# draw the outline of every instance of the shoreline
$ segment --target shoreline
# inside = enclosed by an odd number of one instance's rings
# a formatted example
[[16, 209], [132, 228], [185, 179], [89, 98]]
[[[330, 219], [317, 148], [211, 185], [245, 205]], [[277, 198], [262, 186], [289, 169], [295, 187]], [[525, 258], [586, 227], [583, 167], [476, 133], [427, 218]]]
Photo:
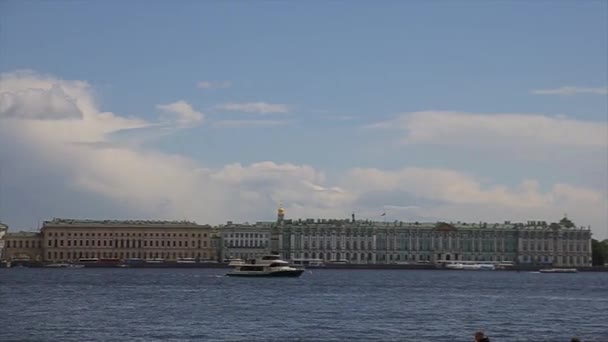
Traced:
[[[21, 262], [7, 267], [6, 263], [0, 264], [0, 268], [44, 268], [48, 269], [57, 268], [124, 268], [128, 269], [133, 268], [137, 269], [142, 268], [212, 268], [229, 269], [234, 268], [225, 263], [174, 263], [170, 262], [164, 263], [121, 264], [107, 263], [76, 263], [63, 267], [54, 267], [38, 262]], [[327, 264], [323, 266], [308, 266], [306, 269], [314, 270], [319, 269], [344, 270], [430, 270], [453, 271], [481, 271], [479, 270], [457, 270], [440, 267], [433, 264]], [[494, 271], [519, 272], [537, 272], [543, 269], [549, 268], [562, 269], [567, 267], [555, 267], [525, 266], [521, 265], [512, 267], [490, 270]], [[584, 267], [576, 267], [577, 272], [608, 272], [608, 266], [586, 266]]]

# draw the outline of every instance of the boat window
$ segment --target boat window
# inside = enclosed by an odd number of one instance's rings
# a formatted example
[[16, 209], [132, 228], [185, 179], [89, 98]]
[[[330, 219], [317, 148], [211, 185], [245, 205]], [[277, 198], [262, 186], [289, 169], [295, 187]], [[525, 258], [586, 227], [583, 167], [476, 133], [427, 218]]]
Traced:
[[270, 266], [271, 267], [277, 267], [286, 266], [286, 263], [278, 262], [273, 262], [275, 263], [271, 263]]
[[263, 271], [263, 266], [252, 266], [246, 265], [248, 266], [240, 266], [240, 270], [243, 271]]

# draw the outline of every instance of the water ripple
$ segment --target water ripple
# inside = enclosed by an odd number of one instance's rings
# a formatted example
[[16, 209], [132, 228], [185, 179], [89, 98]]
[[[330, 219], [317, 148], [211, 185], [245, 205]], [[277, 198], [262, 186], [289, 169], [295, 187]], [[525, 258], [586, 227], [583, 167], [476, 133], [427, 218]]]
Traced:
[[556, 277], [520, 272], [372, 271], [316, 270], [296, 279], [252, 279], [224, 277], [224, 269], [134, 269], [130, 270], [94, 269], [65, 270], [36, 269], [0, 270], [0, 307], [4, 320], [0, 335], [0, 341], [293, 341], [471, 341], [473, 332], [480, 329], [486, 331], [494, 341], [567, 341], [575, 335], [586, 341], [608, 341], [606, 314], [608, 310], [608, 273], [566, 274]]

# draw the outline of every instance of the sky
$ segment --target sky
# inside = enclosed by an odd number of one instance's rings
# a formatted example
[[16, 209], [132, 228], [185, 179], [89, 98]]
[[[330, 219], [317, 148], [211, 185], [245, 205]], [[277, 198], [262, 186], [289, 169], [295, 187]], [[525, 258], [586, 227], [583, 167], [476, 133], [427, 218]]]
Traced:
[[251, 222], [275, 219], [277, 206], [284, 205], [287, 218], [349, 218], [353, 211], [358, 218], [375, 220], [496, 222], [559, 221], [565, 214], [579, 226], [591, 226], [595, 238], [608, 238], [608, 1], [381, 1], [320, 1], [298, 2], [258, 1], [156, 1], [0, 1], [0, 219], [14, 230], [34, 230], [53, 217], [105, 219], [188, 219], [200, 223]]

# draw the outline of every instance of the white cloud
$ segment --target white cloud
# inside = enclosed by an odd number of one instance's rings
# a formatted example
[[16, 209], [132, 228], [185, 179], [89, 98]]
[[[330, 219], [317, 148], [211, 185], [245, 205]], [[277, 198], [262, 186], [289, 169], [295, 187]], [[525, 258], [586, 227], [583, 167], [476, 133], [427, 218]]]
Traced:
[[608, 144], [607, 122], [595, 122], [531, 114], [484, 114], [442, 111], [422, 111], [402, 114], [392, 120], [376, 123], [368, 126], [374, 128], [396, 129], [404, 131], [406, 135], [402, 142], [409, 144], [418, 144], [423, 143], [436, 144], [480, 146], [512, 145], [520, 147], [534, 145], [561, 146], [599, 147], [605, 148]]
[[[605, 189], [602, 191], [560, 183], [556, 183], [548, 190], [542, 191], [539, 182], [535, 180], [523, 180], [519, 185], [512, 187], [499, 184], [485, 185], [474, 177], [457, 171], [441, 169], [415, 168], [411, 167], [393, 171], [374, 169], [353, 169], [344, 179], [343, 187], [351, 190], [353, 197], [359, 199], [369, 198], [372, 193], [387, 193], [386, 198], [395, 199], [388, 193], [400, 192], [406, 203], [401, 203], [397, 206], [385, 205], [388, 217], [392, 219], [419, 220], [457, 220], [475, 222], [481, 220], [490, 222], [540, 220], [557, 220], [565, 212], [580, 225], [592, 225], [598, 235], [605, 235], [604, 227], [608, 224], [608, 194]], [[369, 203], [363, 208], [364, 212], [374, 217], [380, 212], [381, 204], [386, 203], [381, 196], [375, 195], [379, 204], [374, 212]]]
[[208, 81], [202, 80], [204, 81], [199, 81], [197, 84], [197, 88], [204, 89], [213, 89], [217, 88], [218, 89], [223, 89], [228, 88], [232, 86], [232, 82], [230, 81]]
[[608, 87], [582, 87], [566, 86], [553, 89], [540, 89], [531, 91], [532, 94], [543, 95], [559, 95], [570, 96], [578, 94], [587, 94], [604, 95], [608, 95]]
[[50, 120], [72, 118], [81, 118], [82, 114], [74, 100], [67, 95], [62, 87], [54, 84], [50, 89], [26, 89], [16, 92], [4, 91], [0, 91], [0, 117], [18, 119]]
[[289, 122], [285, 120], [220, 120], [214, 122], [212, 126], [219, 127], [268, 127], [284, 125]]
[[175, 120], [180, 127], [186, 127], [194, 125], [202, 122], [204, 118], [204, 114], [198, 111], [194, 110], [190, 104], [180, 99], [179, 101], [172, 103], [164, 105], [157, 105], [157, 108], [165, 113], [177, 116]]
[[[250, 221], [273, 219], [278, 203], [284, 203], [289, 218], [308, 217], [347, 218], [354, 210], [359, 218], [376, 217], [383, 210], [387, 211], [387, 219], [495, 221], [557, 220], [565, 211], [578, 224], [591, 224], [600, 235], [608, 223], [605, 192], [558, 182], [544, 191], [537, 180], [524, 180], [516, 186], [483, 183], [473, 175], [446, 169], [410, 168], [393, 171], [358, 167], [340, 175], [339, 181], [329, 181], [322, 171], [311, 166], [267, 161], [245, 165], [237, 163], [216, 167], [210, 167], [188, 157], [164, 153], [141, 147], [114, 145], [108, 135], [152, 125], [145, 121], [100, 111], [86, 83], [61, 80], [32, 73], [26, 74], [13, 73], [2, 75], [0, 89], [16, 94], [29, 89], [48, 90], [57, 85], [72, 99], [81, 113], [81, 118], [66, 116], [55, 106], [53, 120], [14, 120], [0, 117], [0, 159], [4, 165], [3, 173], [10, 181], [2, 197], [10, 199], [7, 222], [28, 222], [32, 212], [43, 219], [59, 216], [110, 218], [193, 219], [202, 223], [218, 224], [227, 220]], [[13, 108], [15, 112], [27, 114], [27, 108], [47, 108], [52, 98], [42, 96]], [[170, 104], [169, 108], [180, 115], [189, 107]]]
[[285, 114], [290, 112], [289, 106], [282, 104], [273, 104], [262, 102], [253, 102], [249, 103], [229, 103], [217, 106], [217, 109], [226, 111], [243, 112], [264, 114], [281, 113]]

